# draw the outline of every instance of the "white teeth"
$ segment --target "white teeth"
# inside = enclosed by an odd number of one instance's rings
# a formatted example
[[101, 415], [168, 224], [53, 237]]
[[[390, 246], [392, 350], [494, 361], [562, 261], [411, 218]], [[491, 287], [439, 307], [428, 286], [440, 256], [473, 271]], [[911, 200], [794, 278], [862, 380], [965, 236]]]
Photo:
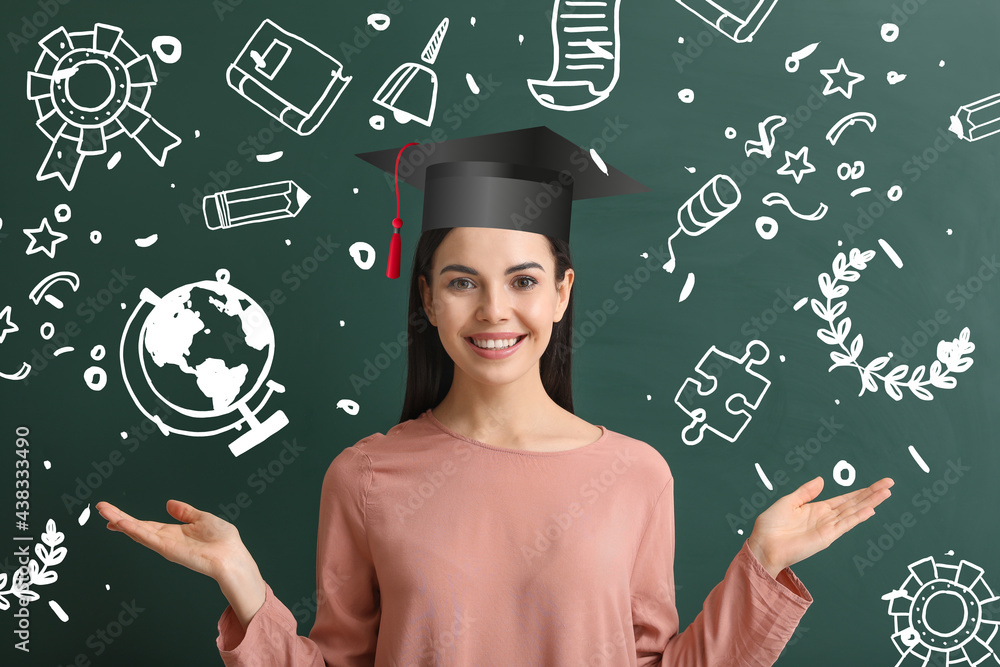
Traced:
[[497, 340], [492, 339], [484, 340], [478, 340], [474, 338], [472, 340], [475, 345], [483, 349], [505, 349], [517, 343], [518, 338], [503, 340], [505, 339]]

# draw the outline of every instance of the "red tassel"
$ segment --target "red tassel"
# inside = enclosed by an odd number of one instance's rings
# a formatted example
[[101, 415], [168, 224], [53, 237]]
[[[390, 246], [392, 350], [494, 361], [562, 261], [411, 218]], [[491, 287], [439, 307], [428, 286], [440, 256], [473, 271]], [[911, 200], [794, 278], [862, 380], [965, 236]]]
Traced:
[[392, 222], [395, 229], [391, 237], [386, 274], [388, 278], [394, 279], [399, 277], [400, 273], [401, 239], [401, 234], [400, 229], [402, 225], [402, 220], [397, 217]]
[[400, 208], [398, 178], [399, 164], [403, 151], [410, 146], [417, 145], [417, 142], [411, 142], [402, 147], [397, 154], [394, 177], [397, 208], [397, 215], [393, 220], [392, 224], [395, 229], [391, 238], [386, 274], [388, 278], [394, 279], [399, 277], [400, 271], [401, 241], [401, 234], [400, 230], [403, 223], [400, 217]]

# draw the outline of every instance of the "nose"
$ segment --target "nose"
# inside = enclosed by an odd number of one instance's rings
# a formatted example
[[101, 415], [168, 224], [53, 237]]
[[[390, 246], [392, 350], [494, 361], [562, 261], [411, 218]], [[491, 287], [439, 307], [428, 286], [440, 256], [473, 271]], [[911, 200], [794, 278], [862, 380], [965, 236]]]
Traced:
[[502, 282], [489, 284], [481, 290], [477, 314], [479, 319], [491, 322], [506, 321], [509, 317], [511, 306], [511, 298]]

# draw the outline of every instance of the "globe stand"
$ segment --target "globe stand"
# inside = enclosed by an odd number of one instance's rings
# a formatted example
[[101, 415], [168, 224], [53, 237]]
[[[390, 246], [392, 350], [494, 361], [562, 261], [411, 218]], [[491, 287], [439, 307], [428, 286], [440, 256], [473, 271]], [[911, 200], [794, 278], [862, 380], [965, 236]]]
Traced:
[[[262, 422], [257, 419], [247, 406], [245, 401], [238, 403], [237, 407], [249, 426], [248, 432], [241, 435], [228, 446], [234, 456], [239, 456], [262, 442], [288, 424], [288, 420], [283, 411], [279, 410]], [[235, 426], [238, 430], [241, 425]]]

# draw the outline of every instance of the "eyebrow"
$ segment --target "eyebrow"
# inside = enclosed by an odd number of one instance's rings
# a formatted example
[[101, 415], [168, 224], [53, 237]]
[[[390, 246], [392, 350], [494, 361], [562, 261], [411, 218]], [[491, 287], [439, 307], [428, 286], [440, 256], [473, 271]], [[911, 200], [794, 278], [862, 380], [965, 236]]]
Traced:
[[[529, 261], [510, 267], [505, 271], [505, 275], [507, 275], [531, 268], [537, 268], [544, 272], [544, 268], [536, 262]], [[478, 276], [478, 272], [474, 268], [459, 264], [451, 264], [442, 268], [440, 273], [443, 274], [448, 271], [456, 271]]]

